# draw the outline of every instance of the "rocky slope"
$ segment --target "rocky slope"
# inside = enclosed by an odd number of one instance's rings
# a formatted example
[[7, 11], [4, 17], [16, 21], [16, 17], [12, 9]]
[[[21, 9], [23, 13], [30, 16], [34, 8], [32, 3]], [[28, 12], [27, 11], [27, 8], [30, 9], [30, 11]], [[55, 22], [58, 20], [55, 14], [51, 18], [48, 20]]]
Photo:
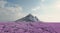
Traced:
[[37, 18], [37, 17], [30, 14], [28, 14], [28, 15], [22, 18], [15, 21], [16, 22], [22, 21], [31, 22], [36, 22], [40, 20]]

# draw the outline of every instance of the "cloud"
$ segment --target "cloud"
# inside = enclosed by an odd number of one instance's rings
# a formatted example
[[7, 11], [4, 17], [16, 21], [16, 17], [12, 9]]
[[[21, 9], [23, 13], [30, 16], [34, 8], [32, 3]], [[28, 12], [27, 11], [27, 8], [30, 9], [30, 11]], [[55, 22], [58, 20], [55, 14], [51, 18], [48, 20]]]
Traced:
[[[13, 4], [13, 5], [12, 4], [9, 4], [9, 2], [3, 0], [0, 0], [0, 21], [14, 21], [20, 18], [22, 18], [25, 14], [22, 12], [23, 11], [22, 7], [16, 4]], [[7, 6], [6, 6], [7, 5]], [[12, 6], [11, 5], [12, 5]]]
[[58, 15], [43, 15], [36, 13], [32, 15], [39, 17], [37, 18], [41, 20], [40, 21], [47, 22], [50, 23], [48, 22], [52, 23], [55, 22], [56, 23], [60, 22], [60, 16]]
[[0, 7], [4, 7], [4, 5], [8, 2], [6, 2], [2, 0], [0, 0]]
[[47, 1], [45, 0], [41, 0], [41, 2]]
[[[35, 15], [42, 21], [60, 21], [60, 0], [41, 0], [40, 5], [36, 6], [37, 7], [32, 7], [31, 10], [32, 11], [27, 11], [29, 12], [33, 12], [31, 13]], [[22, 6], [21, 6], [17, 4], [12, 4], [6, 1], [2, 0], [0, 0], [0, 21], [13, 21], [17, 19], [21, 18], [27, 14], [25, 13], [24, 12]], [[30, 10], [30, 8], [28, 9]], [[26, 10], [25, 12], [27, 12]], [[28, 7], [27, 6], [27, 8], [28, 8]]]
[[37, 7], [33, 8], [32, 7], [32, 11], [40, 10], [40, 6]]
[[[60, 0], [52, 0], [51, 2], [49, 1], [48, 2], [50, 2], [50, 3], [46, 3], [47, 2], [47, 0], [42, 0], [44, 3], [42, 3], [37, 7], [33, 9], [32, 7], [33, 11], [36, 11], [37, 12], [38, 11], [38, 13], [35, 13], [33, 12], [34, 15], [36, 15], [40, 20], [47, 22], [48, 20], [49, 22], [59, 22], [60, 21]], [[43, 12], [43, 14], [41, 14], [41, 12]], [[51, 3], [52, 2], [52, 3]], [[40, 7], [40, 8], [39, 8]], [[40, 12], [40, 13], [39, 12]]]

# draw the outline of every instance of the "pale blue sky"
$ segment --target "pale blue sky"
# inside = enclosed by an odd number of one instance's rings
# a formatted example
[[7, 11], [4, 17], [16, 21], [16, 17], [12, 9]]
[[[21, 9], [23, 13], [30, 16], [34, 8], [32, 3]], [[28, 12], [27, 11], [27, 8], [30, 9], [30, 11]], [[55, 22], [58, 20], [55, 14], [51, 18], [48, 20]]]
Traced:
[[36, 16], [42, 21], [52, 21], [57, 22], [55, 21], [59, 22], [60, 20], [60, 0], [0, 0], [0, 21], [14, 21], [25, 16], [30, 13], [34, 15], [35, 16]]

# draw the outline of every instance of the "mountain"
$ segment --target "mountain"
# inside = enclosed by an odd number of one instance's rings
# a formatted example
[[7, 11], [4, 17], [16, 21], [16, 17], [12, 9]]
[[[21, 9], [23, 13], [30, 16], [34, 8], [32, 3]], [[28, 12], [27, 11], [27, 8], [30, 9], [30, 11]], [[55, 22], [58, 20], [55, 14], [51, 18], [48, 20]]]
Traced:
[[35, 16], [31, 15], [33, 14], [28, 14], [28, 15], [22, 18], [15, 21], [16, 22], [22, 21], [31, 22], [36, 22], [40, 20]]

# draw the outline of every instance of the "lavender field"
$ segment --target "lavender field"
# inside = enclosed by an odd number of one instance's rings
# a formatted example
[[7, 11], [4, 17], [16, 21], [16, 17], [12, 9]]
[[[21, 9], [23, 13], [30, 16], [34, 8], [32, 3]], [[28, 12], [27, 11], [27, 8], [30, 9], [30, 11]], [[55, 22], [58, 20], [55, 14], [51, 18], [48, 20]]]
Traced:
[[47, 23], [35, 22], [0, 22], [0, 33], [60, 33], [60, 25], [59, 27], [60, 23]]

